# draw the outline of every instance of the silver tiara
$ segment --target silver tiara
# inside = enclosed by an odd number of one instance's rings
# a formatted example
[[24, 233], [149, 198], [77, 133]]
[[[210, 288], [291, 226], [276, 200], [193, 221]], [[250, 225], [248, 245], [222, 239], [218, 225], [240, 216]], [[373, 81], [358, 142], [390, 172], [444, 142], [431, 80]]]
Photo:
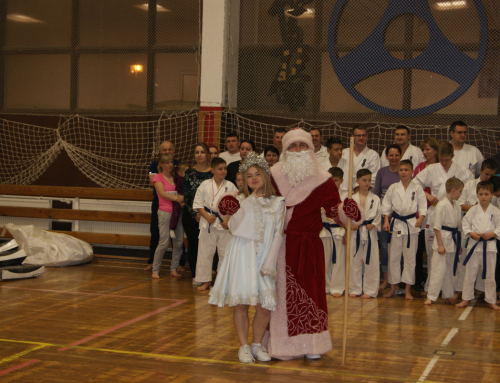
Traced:
[[239, 170], [242, 174], [248, 170], [251, 166], [256, 165], [257, 165], [267, 172], [269, 174], [270, 172], [268, 164], [266, 160], [258, 155], [257, 153], [252, 151], [247, 156], [243, 161], [243, 163], [239, 165]]

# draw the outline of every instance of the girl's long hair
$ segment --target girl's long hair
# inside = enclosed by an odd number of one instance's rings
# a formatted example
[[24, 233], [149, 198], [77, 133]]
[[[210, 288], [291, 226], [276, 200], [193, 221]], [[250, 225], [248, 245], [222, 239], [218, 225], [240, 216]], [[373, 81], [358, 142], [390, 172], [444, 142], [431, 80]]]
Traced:
[[258, 170], [264, 181], [263, 192], [266, 199], [276, 194], [274, 187], [272, 185], [270, 177], [266, 171], [257, 165], [253, 165], [245, 172], [244, 172], [242, 176], [243, 180], [243, 192], [246, 198], [253, 192], [248, 186], [247, 179], [247, 173], [249, 169], [254, 168]]

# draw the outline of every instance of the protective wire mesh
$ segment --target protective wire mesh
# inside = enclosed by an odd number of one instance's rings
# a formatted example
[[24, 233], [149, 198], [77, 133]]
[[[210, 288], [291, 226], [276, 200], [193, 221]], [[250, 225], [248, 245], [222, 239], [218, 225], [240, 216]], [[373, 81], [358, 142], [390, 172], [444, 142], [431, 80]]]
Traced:
[[386, 0], [260, 0], [257, 5], [241, 1], [239, 47], [238, 54], [230, 55], [230, 60], [238, 60], [238, 102], [229, 108], [243, 114], [263, 115], [322, 121], [395, 122], [413, 124], [419, 123], [447, 125], [459, 115], [471, 124], [486, 127], [498, 124], [500, 65], [500, 5], [494, 0], [473, 0], [445, 2], [437, 0], [402, 1]]
[[[66, 120], [56, 129], [47, 128], [1, 120], [1, 134], [0, 147], [1, 151], [0, 174], [0, 183], [11, 184], [31, 184], [45, 172], [63, 148], [80, 171], [102, 187], [115, 188], [149, 188], [147, 170], [150, 163], [158, 159], [158, 146], [165, 140], [171, 141], [176, 149], [175, 158], [181, 162], [189, 164], [192, 160], [198, 132], [198, 112], [194, 110], [170, 115], [162, 115], [148, 121], [138, 122], [116, 122], [93, 119], [77, 115]], [[26, 161], [27, 157], [34, 160]]]
[[[222, 113], [221, 122], [221, 136], [220, 147], [224, 148], [224, 138], [231, 132], [237, 132], [240, 139], [249, 139], [255, 142], [257, 151], [261, 152], [267, 145], [273, 145], [273, 134], [276, 129], [283, 127], [288, 130], [299, 126], [307, 131], [313, 128], [319, 128], [322, 134], [322, 143], [326, 146], [326, 141], [333, 136], [341, 139], [346, 148], [349, 143], [349, 139], [352, 133], [352, 127], [358, 123], [353, 122], [329, 122], [322, 124], [316, 123], [312, 124], [303, 120], [287, 125], [279, 125], [261, 122], [230, 112]], [[467, 143], [477, 147], [482, 153], [484, 157], [488, 158], [498, 153], [500, 149], [497, 143], [499, 136], [499, 128], [492, 127], [488, 128], [468, 126]], [[390, 144], [394, 142], [394, 128], [401, 124], [378, 123], [370, 126], [365, 124], [368, 135], [367, 146], [380, 154]], [[432, 137], [442, 142], [450, 141], [449, 126], [431, 125], [407, 125], [411, 133], [411, 143], [418, 147], [423, 140]]]

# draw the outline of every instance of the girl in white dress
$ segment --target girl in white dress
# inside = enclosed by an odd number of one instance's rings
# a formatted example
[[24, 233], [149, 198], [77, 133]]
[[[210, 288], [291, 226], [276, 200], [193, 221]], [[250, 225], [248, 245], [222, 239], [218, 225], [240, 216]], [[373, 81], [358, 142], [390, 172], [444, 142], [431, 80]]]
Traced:
[[[226, 225], [233, 235], [226, 248], [226, 252], [213, 287], [210, 292], [209, 303], [223, 307], [224, 305], [235, 306], [233, 318], [236, 333], [241, 345], [238, 355], [241, 363], [254, 363], [254, 357], [261, 361], [270, 361], [271, 359], [265, 348], [261, 345], [270, 317], [270, 310], [275, 310], [276, 306], [275, 280], [277, 275], [276, 268], [277, 255], [282, 241], [285, 210], [284, 198], [276, 196], [268, 173], [269, 169], [265, 160], [255, 155], [249, 154], [240, 167], [244, 182], [243, 193], [245, 197], [240, 203], [235, 195], [223, 195], [218, 205], [220, 215], [233, 214], [221, 224]], [[248, 313], [249, 306], [255, 306], [256, 311], [252, 325], [253, 340], [251, 348], [248, 344], [249, 321]], [[234, 207], [239, 204], [239, 208], [236, 212]]]

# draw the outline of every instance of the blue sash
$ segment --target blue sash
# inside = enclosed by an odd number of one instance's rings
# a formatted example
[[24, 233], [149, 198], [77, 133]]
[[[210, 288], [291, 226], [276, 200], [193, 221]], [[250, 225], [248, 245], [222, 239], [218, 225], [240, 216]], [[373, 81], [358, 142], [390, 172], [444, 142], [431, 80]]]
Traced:
[[[367, 251], [366, 264], [369, 265], [371, 253], [371, 238], [369, 230], [368, 232], [368, 247]], [[356, 233], [356, 251], [354, 257], [355, 257], [359, 249], [360, 245], [360, 235], [359, 230], [358, 228], [358, 233]], [[369, 220], [365, 220], [359, 227], [369, 225], [367, 224], [372, 224], [373, 220], [373, 219]]]
[[458, 228], [453, 228], [445, 226], [442, 226], [441, 229], [447, 231], [451, 232], [452, 236], [452, 238], [456, 246], [456, 250], [454, 259], [453, 270], [453, 274], [455, 277], [456, 273], [457, 267], [459, 260], [459, 254], [461, 246], [461, 234], [458, 230]]
[[[216, 216], [222, 223], [223, 221], [223, 220], [220, 216], [218, 212], [212, 210], [205, 206], [204, 208], [205, 210], [208, 214], [212, 214]], [[208, 231], [209, 234], [210, 232], [210, 230], [211, 224], [209, 224]]]
[[467, 264], [475, 249], [478, 244], [482, 242], [483, 244], [483, 263], [482, 280], [486, 279], [486, 271], [487, 267], [486, 260], [487, 241], [492, 241], [496, 238], [492, 238], [488, 240], [485, 240], [481, 237], [471, 249], [467, 255], [463, 263], [464, 267]]
[[407, 220], [416, 217], [416, 213], [410, 214], [406, 216], [401, 216], [395, 212], [393, 212], [392, 216], [392, 220], [390, 225], [390, 229], [388, 239], [388, 243], [390, 243], [392, 238], [393, 229], [395, 220], [397, 219], [407, 224], [408, 233], [407, 248], [411, 247], [410, 246], [410, 239], [409, 226]]
[[331, 224], [327, 222], [323, 222], [323, 226], [330, 234], [332, 238], [332, 242], [333, 246], [332, 251], [332, 264], [336, 264], [336, 249], [335, 242], [333, 237], [332, 228], [340, 228], [341, 226], [335, 223], [336, 224]]

